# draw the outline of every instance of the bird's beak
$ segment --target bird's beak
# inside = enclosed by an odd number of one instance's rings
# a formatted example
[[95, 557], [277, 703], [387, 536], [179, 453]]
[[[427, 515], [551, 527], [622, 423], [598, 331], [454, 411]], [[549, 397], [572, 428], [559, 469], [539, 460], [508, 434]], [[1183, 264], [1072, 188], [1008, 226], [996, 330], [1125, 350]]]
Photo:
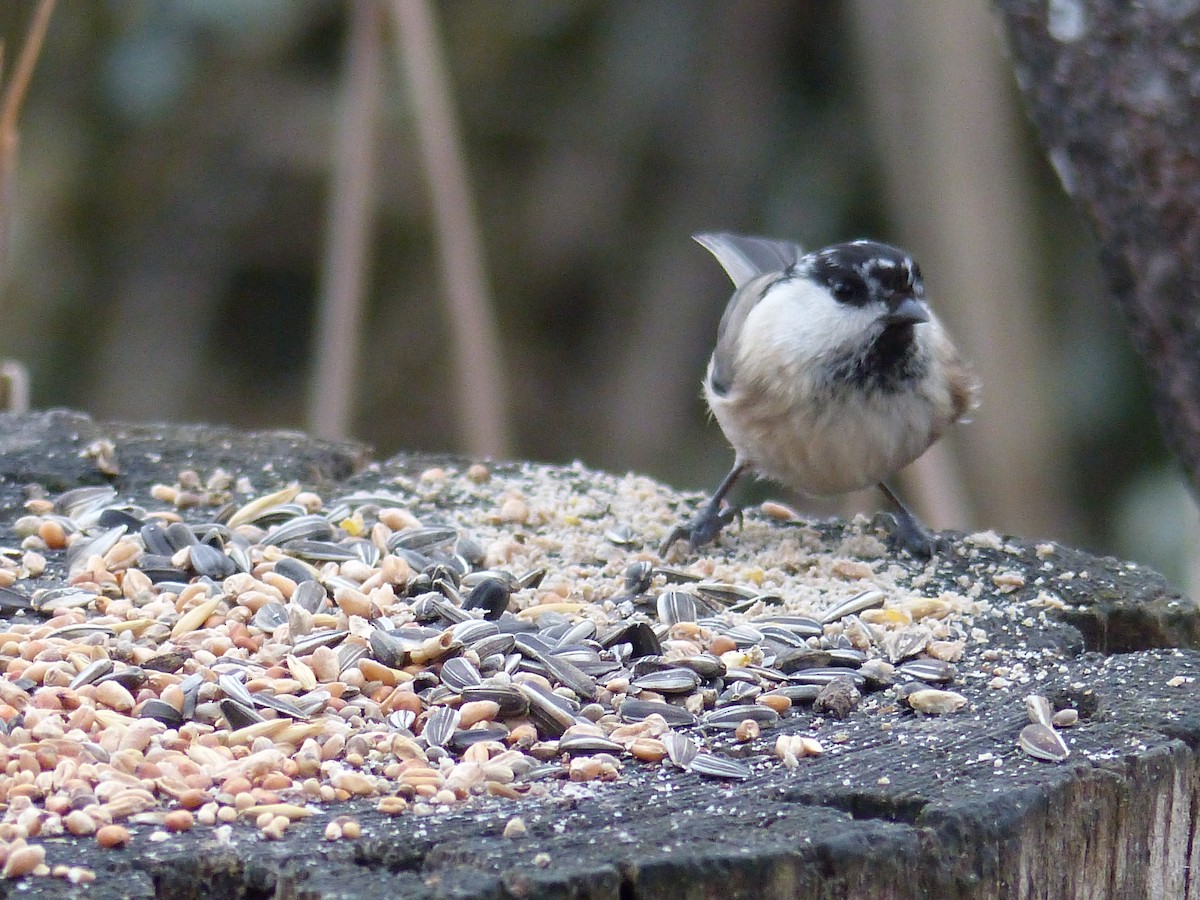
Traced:
[[890, 326], [913, 325], [930, 321], [929, 313], [921, 302], [910, 296], [903, 299], [889, 310], [884, 319], [885, 324]]

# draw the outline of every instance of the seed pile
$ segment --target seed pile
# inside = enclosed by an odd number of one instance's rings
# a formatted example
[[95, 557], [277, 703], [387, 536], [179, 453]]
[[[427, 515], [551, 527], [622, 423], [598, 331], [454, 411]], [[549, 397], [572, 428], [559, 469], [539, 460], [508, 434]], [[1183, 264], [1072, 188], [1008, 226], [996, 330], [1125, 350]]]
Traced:
[[[731, 571], [714, 556], [660, 560], [651, 549], [679, 516], [654, 482], [628, 475], [614, 489], [639, 516], [623, 521], [584, 493], [567, 488], [545, 498], [531, 495], [480, 464], [463, 472], [434, 468], [389, 490], [325, 499], [298, 486], [247, 500], [248, 486], [219, 471], [205, 481], [189, 471], [140, 502], [102, 486], [31, 499], [16, 528], [21, 544], [0, 553], [0, 805], [0, 849], [6, 876], [47, 869], [38, 836], [94, 834], [109, 847], [125, 843], [131, 824], [176, 831], [243, 820], [275, 839], [319, 803], [376, 797], [381, 812], [426, 814], [481, 794], [515, 798], [551, 789], [556, 780], [614, 780], [626, 764], [664, 765], [720, 779], [745, 779], [756, 765], [788, 765], [827, 749], [812, 736], [782, 733], [754, 763], [723, 752], [733, 744], [760, 739], [792, 714], [844, 717], [870, 692], [891, 686], [916, 711], [950, 713], [967, 701], [949, 688], [970, 635], [975, 600], [957, 592], [926, 596], [895, 584], [896, 569], [806, 549], [814, 534], [802, 528], [772, 529], [779, 568]], [[328, 839], [356, 836], [358, 823], [337, 819], [325, 830]], [[861, 531], [853, 538], [879, 553], [875, 536]], [[85, 881], [88, 873], [64, 869], [54, 874]]]

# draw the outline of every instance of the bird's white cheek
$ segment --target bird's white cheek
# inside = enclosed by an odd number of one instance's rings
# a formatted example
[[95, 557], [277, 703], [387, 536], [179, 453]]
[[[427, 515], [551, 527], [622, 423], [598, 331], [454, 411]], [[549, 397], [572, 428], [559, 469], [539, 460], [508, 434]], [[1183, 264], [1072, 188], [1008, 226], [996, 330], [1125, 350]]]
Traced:
[[875, 315], [869, 311], [839, 304], [824, 291], [806, 283], [795, 285], [786, 283], [771, 290], [747, 317], [739, 345], [735, 385], [750, 381], [788, 393], [794, 390], [805, 391], [816, 382], [817, 368], [823, 360], [862, 341], [874, 323]]

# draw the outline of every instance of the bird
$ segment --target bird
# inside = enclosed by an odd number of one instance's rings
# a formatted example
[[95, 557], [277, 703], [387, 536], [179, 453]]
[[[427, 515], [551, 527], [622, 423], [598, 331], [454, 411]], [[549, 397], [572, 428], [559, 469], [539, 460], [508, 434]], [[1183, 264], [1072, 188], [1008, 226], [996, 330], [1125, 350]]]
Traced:
[[800, 245], [789, 241], [724, 233], [699, 233], [692, 237], [715, 256], [736, 287], [721, 319], [702, 389], [708, 406], [735, 452], [734, 465], [695, 519], [674, 529], [659, 548], [662, 556], [681, 538], [697, 549], [709, 543], [741, 512], [721, 505], [734, 484], [746, 473], [777, 482], [811, 497], [833, 496], [877, 485], [892, 510], [896, 526], [891, 536], [898, 548], [926, 560], [937, 550], [936, 538], [914, 517], [886, 481], [916, 459], [976, 405], [979, 383], [926, 300], [923, 277], [914, 257], [899, 247], [872, 240], [853, 240], [806, 253]]

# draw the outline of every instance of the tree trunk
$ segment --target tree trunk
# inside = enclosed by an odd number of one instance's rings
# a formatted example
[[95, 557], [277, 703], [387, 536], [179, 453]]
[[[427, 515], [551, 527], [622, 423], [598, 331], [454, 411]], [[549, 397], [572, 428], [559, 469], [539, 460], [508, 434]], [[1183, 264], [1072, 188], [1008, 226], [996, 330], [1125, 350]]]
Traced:
[[1107, 279], [1129, 325], [1135, 347], [1150, 368], [1154, 402], [1169, 448], [1181, 460], [1194, 489], [1200, 488], [1200, 122], [1200, 11], [1193, 4], [1129, 3], [1124, 0], [996, 0], [1010, 41], [1017, 79], [1049, 157], [1070, 196], [1078, 203], [1096, 230]]

